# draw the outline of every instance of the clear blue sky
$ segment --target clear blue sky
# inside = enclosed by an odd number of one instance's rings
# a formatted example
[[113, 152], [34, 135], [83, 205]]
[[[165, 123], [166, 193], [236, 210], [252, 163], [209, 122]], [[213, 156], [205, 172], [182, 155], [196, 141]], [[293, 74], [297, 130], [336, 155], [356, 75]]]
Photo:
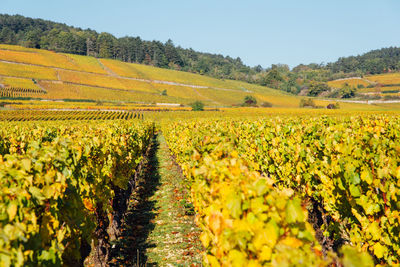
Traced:
[[94, 0], [0, 0], [0, 13], [19, 14], [30, 17], [46, 19], [74, 26], [108, 32], [118, 37], [127, 36], [138, 36], [146, 40], [158, 40], [164, 42], [170, 38], [177, 45], [195, 50], [239, 57], [247, 64], [253, 66], [259, 64], [266, 67], [276, 63], [285, 63], [292, 67], [300, 63], [318, 63], [335, 61], [338, 57], [361, 54], [373, 49], [392, 46], [400, 46], [400, 0], [285, 0], [281, 1], [255, 0], [201, 0], [195, 1], [185, 0], [116, 0], [112, 1]]

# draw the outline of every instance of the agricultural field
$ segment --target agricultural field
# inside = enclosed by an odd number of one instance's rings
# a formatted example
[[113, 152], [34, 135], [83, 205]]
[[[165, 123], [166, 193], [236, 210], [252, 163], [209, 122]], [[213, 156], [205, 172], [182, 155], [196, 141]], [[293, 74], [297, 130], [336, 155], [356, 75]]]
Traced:
[[[366, 76], [362, 78], [354, 78], [334, 80], [326, 83], [333, 88], [342, 88], [347, 85], [353, 88], [357, 88], [357, 94], [372, 97], [377, 97], [383, 99], [399, 99], [400, 93], [399, 87], [400, 83], [400, 73], [389, 73], [385, 74], [373, 75]], [[359, 86], [362, 85], [362, 87]]]
[[[217, 79], [191, 73], [165, 69], [107, 59], [97, 59], [93, 57], [74, 55], [8, 45], [0, 45], [0, 87], [9, 87], [31, 89], [39, 87], [49, 93], [35, 98], [40, 99], [49, 99], [58, 100], [67, 99], [120, 101], [138, 103], [174, 103], [187, 105], [196, 101], [202, 101], [209, 107], [239, 105], [246, 95], [253, 95], [263, 102], [267, 101], [278, 107], [295, 107], [299, 100], [283, 92], [258, 85], [249, 84], [244, 82]], [[30, 94], [24, 97], [35, 97]], [[292, 98], [288, 102], [286, 98]]]
[[[400, 215], [398, 206], [400, 170], [398, 153], [400, 136], [398, 112], [364, 111], [355, 115], [353, 110], [331, 110], [226, 108], [219, 111], [140, 112], [60, 110], [18, 110], [0, 111], [0, 175], [1, 179], [0, 206], [4, 215], [0, 221], [0, 232], [8, 238], [0, 244], [0, 259], [6, 266], [47, 265], [96, 264], [96, 259], [114, 264], [138, 261], [146, 256], [148, 263], [160, 261], [164, 256], [168, 263], [180, 262], [200, 266], [202, 261], [207, 266], [235, 265], [240, 266], [295, 266], [302, 262], [305, 266], [373, 266], [378, 263], [392, 265], [399, 263], [400, 238], [396, 233], [400, 227]], [[180, 235], [183, 239], [184, 252], [174, 245], [166, 249], [163, 244]], [[150, 249], [134, 241], [148, 235], [154, 247]], [[147, 201], [155, 201], [159, 206], [146, 210]], [[136, 247], [139, 254], [127, 256], [126, 251]], [[152, 190], [149, 196], [143, 198], [139, 189]], [[132, 224], [118, 219], [128, 213]], [[165, 168], [165, 164], [178, 164], [181, 169]], [[163, 210], [176, 213], [176, 221]], [[148, 162], [149, 171], [140, 171]], [[153, 187], [158, 181], [162, 184], [157, 190]], [[180, 181], [169, 180], [171, 176], [180, 178]], [[111, 244], [117, 244], [118, 250], [113, 250]], [[129, 203], [117, 206], [111, 203]], [[179, 259], [176, 253], [186, 255]], [[97, 240], [90, 247], [90, 240]], [[168, 195], [168, 190], [177, 194]], [[169, 196], [167, 200], [159, 196]]]
[[152, 67], [144, 65], [131, 63], [127, 63], [115, 60], [101, 59], [100, 61], [114, 73], [121, 76], [149, 80], [167, 81], [172, 82], [183, 84], [201, 86], [209, 87], [214, 88], [220, 88], [239, 89], [231, 86], [223, 80], [218, 79], [191, 73]]
[[6, 63], [0, 61], [0, 77], [14, 77], [27, 78], [41, 80], [57, 80], [57, 72], [53, 69], [48, 68], [39, 66], [25, 65], [14, 63]]
[[0, 112], [0, 121], [45, 121], [68, 120], [126, 120], [138, 118], [143, 118], [143, 114], [131, 112], [119, 111], [82, 111], [78, 110], [60, 111], [42, 110], [44, 111], [36, 110], [14, 110], [10, 111], [4, 111]]
[[108, 214], [118, 216], [117, 211], [113, 212], [112, 204], [109, 199], [118, 198], [119, 188], [126, 190], [129, 186], [129, 178], [140, 162], [153, 134], [153, 123], [135, 120], [114, 120], [106, 122], [77, 121], [73, 122], [1, 122], [0, 133], [1, 138], [0, 149], [0, 208], [1, 212], [0, 231], [2, 238], [0, 242], [0, 261], [2, 266], [55, 266], [80, 264], [85, 256], [83, 247], [88, 246], [93, 238], [100, 243], [107, 237], [95, 229], [105, 229]]
[[367, 253], [372, 255], [375, 261], [392, 265], [399, 262], [398, 253], [400, 241], [395, 233], [399, 228], [400, 218], [397, 204], [400, 173], [398, 154], [398, 117], [389, 115], [310, 117], [293, 117], [288, 114], [284, 118], [274, 117], [252, 120], [244, 119], [221, 119], [211, 120], [199, 119], [165, 124], [163, 132], [171, 149], [191, 183], [193, 202], [199, 217], [199, 223], [203, 231], [201, 239], [206, 249], [204, 261], [211, 266], [239, 264], [239, 266], [272, 264], [278, 266], [294, 265], [300, 261], [307, 266], [321, 265], [323, 261], [342, 261], [334, 255], [323, 259], [319, 256], [333, 248], [339, 239], [346, 244], [353, 244], [353, 248], [343, 246], [341, 251], [364, 251], [353, 257], [359, 259], [357, 266], [372, 266], [372, 258], [368, 259]]
[[[240, 106], [246, 96], [254, 96], [259, 105], [263, 105], [281, 108], [298, 108], [301, 98], [282, 91], [240, 81], [223, 80], [195, 74], [108, 59], [99, 59], [92, 57], [68, 54], [8, 45], [0, 45], [0, 87], [3, 92], [0, 97], [4, 99], [21, 99], [65, 101], [108, 101], [112, 107], [116, 108], [121, 103], [148, 105], [159, 103], [166, 103], [187, 106], [196, 101], [201, 101], [209, 108], [218, 108]], [[367, 95], [374, 98], [378, 89], [380, 97], [386, 99], [398, 99], [397, 87], [393, 84], [384, 84], [378, 88], [359, 88], [357, 93]], [[381, 76], [395, 78], [396, 74], [368, 76], [362, 79], [349, 79], [332, 81], [328, 83], [334, 87], [339, 87], [347, 83], [353, 86], [363, 85], [368, 86]], [[374, 106], [342, 103], [342, 107], [357, 110], [389, 110], [393, 108], [397, 109], [397, 105], [378, 105]], [[323, 108], [333, 101], [314, 99], [316, 106]], [[39, 90], [40, 93], [32, 93], [31, 90]]]
[[357, 87], [360, 85], [366, 87], [369, 85], [371, 85], [371, 83], [364, 79], [360, 78], [354, 78], [352, 79], [343, 79], [331, 81], [327, 82], [327, 83], [330, 87], [337, 88], [341, 88], [346, 84], [349, 86], [353, 87]]
[[[158, 266], [386, 266], [400, 265], [400, 156], [399, 103], [364, 104], [314, 98], [314, 108], [299, 108], [300, 97], [259, 85], [236, 81], [217, 79], [195, 74], [118, 61], [5, 45], [0, 45], [0, 234], [0, 266]], [[331, 87], [340, 88], [346, 83], [354, 87], [381, 83], [379, 94], [396, 97], [398, 89], [395, 73], [328, 82]], [[242, 107], [243, 100], [249, 96], [255, 97], [259, 107]], [[205, 104], [204, 111], [191, 111], [190, 103], [200, 101]], [[359, 93], [369, 93], [377, 88], [359, 88]], [[326, 109], [326, 105], [333, 103], [341, 109]]]
[[395, 85], [393, 84], [399, 85], [400, 83], [400, 73], [387, 73], [389, 74], [374, 75], [370, 76], [366, 76], [367, 79], [377, 83], [379, 83], [383, 85]]
[[108, 88], [96, 87], [84, 85], [63, 83], [48, 81], [41, 81], [40, 84], [45, 88], [48, 93], [41, 98], [46, 99], [79, 99], [84, 100], [117, 101], [121, 101], [121, 99], [127, 102], [137, 102], [148, 103], [157, 102], [164, 103], [172, 102], [174, 103], [179, 101], [183, 103], [187, 103], [187, 100], [169, 96], [163, 96], [159, 93], [146, 93], [139, 90], [137, 91], [124, 89]]
[[0, 78], [0, 83], [6, 88], [18, 88], [25, 89], [42, 90], [39, 85], [32, 80], [33, 79], [23, 78], [14, 78], [7, 77], [3, 78]]

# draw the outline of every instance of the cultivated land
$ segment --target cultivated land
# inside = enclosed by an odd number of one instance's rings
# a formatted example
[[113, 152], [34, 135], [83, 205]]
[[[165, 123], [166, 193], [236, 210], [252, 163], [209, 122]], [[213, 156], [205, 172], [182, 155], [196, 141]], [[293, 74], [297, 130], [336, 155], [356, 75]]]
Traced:
[[[399, 103], [365, 105], [341, 102], [338, 110], [298, 108], [301, 98], [268, 88], [237, 81], [221, 80], [194, 74], [105, 59], [65, 54], [16, 46], [0, 45], [0, 159], [0, 266], [300, 266], [351, 266], [398, 265], [400, 261], [400, 136]], [[370, 85], [382, 87], [382, 91], [400, 87], [400, 74], [388, 74], [330, 81], [329, 86], [340, 88], [347, 83], [365, 93]], [[244, 96], [253, 95], [259, 103], [268, 102], [274, 104], [272, 108], [231, 107], [243, 102]], [[154, 102], [188, 104], [197, 100], [207, 104], [204, 112], [194, 112], [187, 106], [156, 106]], [[321, 108], [336, 100], [315, 100]]]
[[[72, 99], [133, 102], [138, 103], [173, 103], [186, 104], [199, 100], [210, 106], [228, 106], [241, 103], [245, 95], [253, 95], [263, 101], [267, 101], [278, 107], [296, 107], [298, 103], [297, 98], [269, 88], [237, 81], [221, 80], [200, 75], [136, 64], [107, 59], [98, 59], [90, 57], [57, 53], [43, 50], [31, 49], [8, 45], [0, 45], [0, 83], [4, 87], [35, 89], [44, 89], [42, 94], [26, 93], [27, 97], [46, 99]], [[161, 94], [166, 89], [166, 95]]]
[[337, 88], [342, 88], [345, 86], [349, 86], [357, 89], [357, 93], [361, 95], [372, 97], [376, 97], [381, 98], [387, 100], [400, 100], [400, 73], [388, 73], [384, 74], [374, 75], [369, 75], [362, 77], [358, 77], [342, 79], [335, 80], [327, 82], [330, 87]]

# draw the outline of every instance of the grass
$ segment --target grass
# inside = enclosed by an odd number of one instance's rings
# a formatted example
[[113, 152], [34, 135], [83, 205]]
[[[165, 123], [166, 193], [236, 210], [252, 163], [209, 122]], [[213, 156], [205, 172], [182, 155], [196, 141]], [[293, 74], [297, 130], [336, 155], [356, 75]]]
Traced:
[[184, 177], [172, 158], [163, 136], [159, 134], [153, 143], [149, 160], [147, 164], [148, 168], [143, 171], [143, 177], [139, 180], [137, 192], [133, 194], [130, 200], [127, 216], [124, 227], [123, 236], [114, 245], [113, 257], [110, 266], [131, 266], [135, 264], [139, 266], [201, 266], [201, 254], [202, 248], [199, 238], [200, 230], [195, 226], [192, 208], [185, 200], [188, 194], [185, 188]]

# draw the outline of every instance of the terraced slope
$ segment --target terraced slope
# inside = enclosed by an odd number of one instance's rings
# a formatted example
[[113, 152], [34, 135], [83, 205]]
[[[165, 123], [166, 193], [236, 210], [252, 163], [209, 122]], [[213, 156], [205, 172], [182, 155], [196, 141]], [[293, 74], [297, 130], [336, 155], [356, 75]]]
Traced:
[[273, 89], [237, 81], [222, 80], [186, 72], [158, 68], [144, 65], [122, 62], [114, 60], [59, 53], [10, 45], [0, 45], [0, 87], [34, 89], [42, 89], [43, 93], [37, 98], [48, 99], [82, 99], [137, 102], [142, 103], [172, 103], [187, 104], [197, 100], [205, 102], [209, 106], [227, 106], [241, 103], [246, 95], [253, 95], [261, 102], [267, 101], [278, 107], [297, 107], [299, 102], [298, 98]]
[[386, 74], [370, 75], [363, 77], [356, 77], [344, 79], [340, 79], [328, 82], [328, 85], [334, 88], [341, 88], [346, 85], [358, 88], [357, 92], [363, 95], [371, 95], [379, 97], [387, 98], [400, 99], [400, 73], [388, 73]]

